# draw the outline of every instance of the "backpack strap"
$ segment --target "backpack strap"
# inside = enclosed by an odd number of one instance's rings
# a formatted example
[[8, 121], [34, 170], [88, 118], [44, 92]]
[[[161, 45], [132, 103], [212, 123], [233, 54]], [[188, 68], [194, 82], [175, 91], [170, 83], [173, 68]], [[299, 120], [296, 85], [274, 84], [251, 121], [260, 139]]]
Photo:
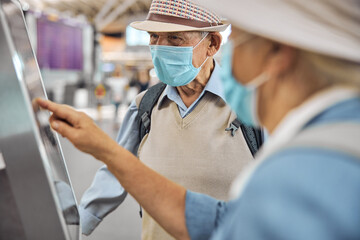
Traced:
[[139, 104], [137, 117], [137, 120], [139, 128], [139, 142], [141, 142], [142, 138], [150, 131], [151, 113], [153, 108], [157, 102], [160, 96], [164, 90], [166, 86], [166, 84], [161, 82], [149, 88], [144, 95], [141, 100]]
[[231, 136], [234, 136], [236, 131], [240, 128], [249, 148], [250, 152], [254, 157], [256, 153], [260, 148], [263, 143], [263, 137], [264, 139], [263, 130], [260, 128], [256, 128], [243, 124], [239, 119], [235, 119], [235, 120], [231, 122], [229, 127], [224, 130], [227, 131], [231, 131]]
[[[166, 86], [166, 84], [161, 82], [149, 88], [142, 97], [138, 106], [138, 113], [136, 117], [136, 120], [139, 127], [139, 143], [140, 143], [144, 136], [150, 131], [151, 121], [151, 116], [152, 110]], [[139, 214], [142, 219], [142, 208], [140, 204], [140, 206]]]

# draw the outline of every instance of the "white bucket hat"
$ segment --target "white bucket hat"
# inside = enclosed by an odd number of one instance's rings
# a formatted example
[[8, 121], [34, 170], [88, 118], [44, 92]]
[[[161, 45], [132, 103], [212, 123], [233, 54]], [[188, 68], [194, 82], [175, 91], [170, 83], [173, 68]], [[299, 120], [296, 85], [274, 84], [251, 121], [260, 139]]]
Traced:
[[151, 32], [171, 32], [194, 31], [221, 32], [225, 30], [229, 24], [224, 22], [214, 13], [202, 7], [187, 0], [153, 0], [146, 20], [142, 21], [133, 22], [129, 25], [136, 29]]
[[314, 52], [343, 59], [360, 62], [360, 0], [220, 0], [196, 0], [194, 1], [205, 6], [210, 9], [216, 9], [217, 13], [228, 19], [235, 26], [248, 32], [289, 45]]

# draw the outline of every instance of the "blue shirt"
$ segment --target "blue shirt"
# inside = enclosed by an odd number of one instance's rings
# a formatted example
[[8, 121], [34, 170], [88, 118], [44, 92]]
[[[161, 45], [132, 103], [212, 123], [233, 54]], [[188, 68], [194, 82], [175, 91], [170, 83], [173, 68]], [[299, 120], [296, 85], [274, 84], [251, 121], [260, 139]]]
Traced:
[[[79, 207], [82, 229], [83, 234], [88, 235], [92, 232], [105, 216], [117, 208], [124, 200], [127, 194], [116, 178], [109, 171], [106, 166], [102, 166], [98, 171], [89, 189], [83, 194]], [[210, 92], [220, 97], [225, 101], [223, 90], [220, 78], [220, 67], [215, 60], [215, 66], [208, 82], [200, 95], [189, 108], [186, 107], [178, 93], [175, 87], [166, 86], [163, 96], [159, 101], [158, 107], [161, 107], [163, 101], [166, 97], [177, 104], [180, 114], [183, 118], [194, 110], [206, 91]], [[138, 110], [134, 100], [130, 105], [128, 110], [125, 116], [116, 140], [120, 145], [136, 155], [139, 144], [139, 138], [138, 140], [139, 130], [136, 121]]]
[[[239, 239], [255, 240], [262, 239], [315, 239], [320, 240], [343, 239], [360, 239], [360, 158], [346, 153], [330, 149], [302, 147], [294, 147], [283, 150], [271, 155], [255, 169], [241, 195], [236, 199], [227, 203], [217, 200], [205, 195], [188, 191], [186, 197], [186, 223], [191, 239], [210, 239], [214, 240]], [[321, 124], [335, 122], [360, 124], [360, 99], [356, 98], [338, 103], [319, 114], [306, 124], [305, 128]], [[341, 139], [341, 135], [336, 137]], [[360, 140], [360, 136], [356, 137]]]

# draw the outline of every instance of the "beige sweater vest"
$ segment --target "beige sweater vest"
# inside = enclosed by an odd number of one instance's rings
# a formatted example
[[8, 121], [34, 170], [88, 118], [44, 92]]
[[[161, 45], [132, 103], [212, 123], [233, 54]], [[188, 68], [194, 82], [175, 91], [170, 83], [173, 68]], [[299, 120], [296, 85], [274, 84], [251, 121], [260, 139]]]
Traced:
[[[232, 181], [237, 175], [253, 158], [240, 129], [236, 133], [233, 138], [230, 132], [224, 131], [236, 117], [231, 111], [221, 98], [207, 91], [194, 110], [184, 118], [181, 117], [176, 103], [166, 98], [159, 109], [157, 103], [153, 109], [151, 117], [151, 131], [144, 137], [139, 146], [138, 155], [140, 159], [148, 166], [169, 179], [183, 186], [189, 190], [206, 194], [218, 199], [227, 200], [228, 191]], [[142, 227], [142, 239], [147, 240], [158, 240], [173, 239], [144, 211]], [[139, 103], [143, 93], [137, 97], [136, 103]]]

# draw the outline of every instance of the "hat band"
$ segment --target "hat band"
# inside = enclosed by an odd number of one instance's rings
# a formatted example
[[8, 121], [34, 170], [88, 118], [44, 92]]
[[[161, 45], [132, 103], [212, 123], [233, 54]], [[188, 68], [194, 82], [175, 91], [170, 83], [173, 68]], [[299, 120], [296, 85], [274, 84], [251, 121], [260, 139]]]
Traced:
[[216, 26], [223, 25], [222, 23], [218, 23], [214, 22], [212, 23], [195, 20], [172, 16], [166, 15], [161, 14], [149, 13], [147, 17], [147, 20], [160, 22], [177, 24], [182, 25], [190, 26], [191, 27], [200, 28], [211, 27]]

